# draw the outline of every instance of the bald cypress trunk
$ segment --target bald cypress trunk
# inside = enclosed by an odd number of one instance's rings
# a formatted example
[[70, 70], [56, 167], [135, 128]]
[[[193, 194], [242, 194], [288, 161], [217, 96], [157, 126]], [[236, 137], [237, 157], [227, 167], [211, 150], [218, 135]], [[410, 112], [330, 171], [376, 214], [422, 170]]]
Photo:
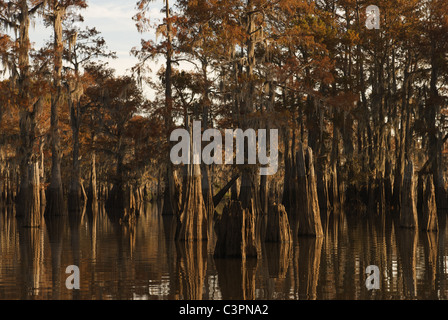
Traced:
[[267, 227], [265, 239], [266, 242], [281, 242], [279, 243], [288, 242], [292, 242], [292, 236], [287, 213], [283, 205], [279, 204], [271, 204], [269, 207], [267, 223]]
[[79, 141], [80, 119], [79, 107], [78, 102], [72, 102], [72, 100], [70, 104], [71, 118], [71, 124], [73, 140], [72, 167], [71, 180], [69, 194], [69, 210], [76, 212], [81, 212], [82, 208], [81, 189], [81, 178], [80, 163], [79, 156], [80, 158], [79, 150], [80, 146]]
[[442, 137], [442, 131], [439, 127], [438, 120], [443, 102], [443, 98], [440, 96], [437, 84], [439, 79], [441, 55], [436, 48], [437, 44], [435, 39], [432, 39], [431, 48], [431, 66], [430, 93], [429, 104], [426, 108], [426, 120], [429, 127], [428, 136], [429, 151], [432, 156], [431, 169], [435, 190], [437, 205], [440, 208], [446, 208], [447, 206], [446, 196], [447, 194], [444, 183], [443, 157], [442, 152], [443, 148]]
[[400, 226], [404, 228], [417, 228], [418, 226], [417, 210], [416, 203], [415, 190], [414, 185], [415, 187], [414, 167], [412, 161], [407, 163], [405, 170], [402, 188], [401, 200], [400, 213]]
[[[18, 60], [19, 66], [18, 93], [19, 91], [20, 142], [18, 150], [19, 159], [20, 183], [19, 191], [17, 199], [17, 216], [25, 218], [24, 225], [30, 227], [36, 227], [40, 226], [41, 217], [39, 187], [39, 178], [35, 179], [39, 174], [39, 169], [36, 170], [36, 156], [34, 152], [35, 142], [36, 117], [40, 111], [41, 104], [39, 100], [34, 106], [31, 107], [30, 86], [30, 74], [29, 55], [30, 47], [29, 30], [30, 22], [28, 2], [23, 0], [19, 3], [21, 13], [19, 17], [19, 56]], [[9, 192], [9, 196], [13, 196], [12, 192]]]
[[45, 215], [53, 216], [66, 214], [63, 193], [61, 170], [62, 153], [61, 148], [59, 126], [59, 114], [62, 107], [62, 97], [63, 93], [62, 80], [62, 62], [63, 48], [62, 25], [62, 21], [64, 13], [64, 9], [58, 1], [54, 1], [53, 5], [54, 21], [53, 25], [54, 29], [54, 59], [53, 82], [53, 90], [51, 100], [51, 125], [50, 129], [52, 160], [52, 164], [50, 184], [47, 193]]
[[201, 183], [201, 172], [199, 164], [190, 164], [188, 167], [188, 172], [185, 197], [185, 201], [183, 203], [183, 207], [179, 217], [178, 228], [176, 234], [176, 239], [184, 241], [199, 241], [207, 239], [207, 212], [203, 197]]
[[323, 232], [320, 215], [320, 210], [318, 200], [316, 176], [314, 170], [314, 165], [313, 154], [311, 148], [305, 148], [300, 142], [297, 157], [296, 165], [298, 185], [296, 201], [298, 226], [297, 231], [299, 235], [323, 236]]
[[173, 100], [172, 93], [172, 62], [173, 56], [171, 24], [171, 18], [169, 0], [166, 0], [166, 7], [167, 41], [168, 45], [166, 55], [165, 86], [165, 116], [166, 136], [168, 148], [167, 157], [167, 162], [164, 197], [163, 208], [162, 215], [178, 215], [180, 211], [180, 205], [179, 186], [172, 162], [171, 163], [170, 154], [171, 144], [170, 137], [173, 124], [172, 119]]
[[[244, 258], [249, 257], [258, 257], [260, 253], [259, 238], [256, 228], [256, 219], [263, 214], [260, 198], [260, 191], [258, 169], [256, 165], [245, 165], [240, 167], [241, 183], [238, 196], [238, 200], [233, 200], [225, 207], [221, 218], [217, 223], [216, 227], [217, 237], [217, 243], [215, 251], [215, 257], [236, 256]], [[258, 123], [250, 117], [255, 113], [255, 81], [254, 70], [256, 63], [255, 53], [256, 35], [256, 12], [253, 11], [254, 7], [253, 1], [249, 0], [246, 7], [247, 13], [245, 24], [247, 37], [247, 41], [243, 44], [247, 50], [247, 59], [244, 73], [242, 62], [234, 72], [241, 72], [248, 79], [241, 84], [243, 94], [236, 96], [236, 105], [235, 109], [239, 108], [238, 113], [240, 117], [237, 119], [242, 130], [255, 129]], [[248, 148], [245, 144], [244, 154], [248, 156]], [[232, 189], [232, 199], [236, 196], [236, 190]], [[239, 81], [237, 76], [235, 81]]]
[[423, 187], [422, 212], [422, 224], [421, 228], [426, 231], [438, 231], [438, 224], [437, 209], [435, 191], [432, 175], [426, 176], [426, 182]]
[[215, 258], [233, 257], [245, 259], [251, 257], [258, 257], [260, 248], [258, 244], [255, 229], [255, 217], [253, 214], [253, 208], [249, 208], [245, 209], [239, 201], [230, 201], [224, 208], [222, 214], [215, 223], [215, 228], [217, 239], [214, 255]]
[[[96, 153], [94, 149], [93, 151], [92, 149], [91, 156], [91, 164], [90, 179], [87, 198], [87, 204], [89, 208], [91, 208], [92, 212], [97, 212], [98, 208], [98, 194], [97, 187], [96, 166]], [[93, 142], [93, 149], [95, 148], [96, 137], [97, 136], [93, 134], [92, 140]]]

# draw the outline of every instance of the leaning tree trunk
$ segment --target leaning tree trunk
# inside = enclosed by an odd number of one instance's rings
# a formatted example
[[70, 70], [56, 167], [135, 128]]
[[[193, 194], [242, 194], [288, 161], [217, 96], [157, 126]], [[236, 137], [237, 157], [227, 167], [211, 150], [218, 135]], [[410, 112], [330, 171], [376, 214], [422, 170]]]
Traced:
[[400, 227], [409, 228], [417, 228], [418, 226], [417, 210], [416, 203], [415, 191], [414, 184], [415, 186], [414, 167], [412, 162], [410, 160], [406, 166], [403, 181], [401, 198], [400, 215]]
[[62, 104], [62, 63], [63, 47], [62, 26], [62, 22], [64, 11], [60, 3], [56, 2], [54, 10], [54, 75], [54, 81], [53, 86], [54, 91], [51, 98], [51, 125], [50, 129], [52, 156], [52, 165], [50, 185], [47, 191], [45, 215], [51, 216], [64, 215], [66, 214], [64, 204], [61, 170], [61, 163], [62, 159], [59, 126], [59, 114]]

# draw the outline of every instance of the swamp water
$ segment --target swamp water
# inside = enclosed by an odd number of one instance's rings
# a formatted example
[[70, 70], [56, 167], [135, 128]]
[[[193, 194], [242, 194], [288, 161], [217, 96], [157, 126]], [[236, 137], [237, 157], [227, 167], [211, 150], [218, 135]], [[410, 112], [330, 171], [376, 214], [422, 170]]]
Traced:
[[[244, 262], [238, 259], [213, 259], [214, 239], [198, 243], [178, 243], [174, 241], [174, 226], [172, 218], [160, 216], [157, 206], [148, 204], [147, 208], [139, 215], [133, 227], [112, 223], [103, 208], [96, 215], [85, 213], [82, 220], [73, 221], [67, 217], [46, 221], [40, 229], [20, 228], [12, 212], [4, 208], [0, 214], [0, 299], [147, 299], [156, 300], [191, 299], [195, 300], [234, 299], [448, 299], [448, 253], [445, 217], [439, 218], [439, 232], [425, 232], [396, 228], [392, 218], [358, 218], [348, 215], [342, 215], [323, 221], [324, 237], [318, 238], [300, 237], [291, 244], [264, 243], [261, 248], [262, 259], [249, 259]], [[80, 266], [80, 290], [67, 290], [65, 283], [68, 276], [65, 272], [68, 265]], [[366, 288], [366, 267], [375, 264], [380, 270], [380, 289], [371, 291]]]

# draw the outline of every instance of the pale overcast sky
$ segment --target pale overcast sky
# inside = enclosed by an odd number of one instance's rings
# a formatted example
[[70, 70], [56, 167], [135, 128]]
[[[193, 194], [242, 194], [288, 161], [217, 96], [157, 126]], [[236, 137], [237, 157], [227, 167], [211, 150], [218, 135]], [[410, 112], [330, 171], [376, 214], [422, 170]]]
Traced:
[[[141, 39], [154, 39], [155, 32], [140, 34], [137, 30], [135, 23], [132, 19], [136, 12], [136, 4], [137, 0], [87, 0], [88, 7], [80, 11], [84, 18], [83, 26], [95, 27], [99, 31], [105, 39], [109, 49], [117, 53], [118, 59], [108, 61], [111, 67], [117, 70], [117, 74], [126, 74], [129, 69], [135, 64], [137, 60], [129, 54], [133, 47], [139, 47]], [[30, 35], [32, 41], [39, 47], [44, 39], [47, 41], [52, 34], [51, 28], [44, 28], [42, 24], [38, 22], [35, 26]], [[163, 6], [164, 0], [155, 0], [151, 5], [151, 11], [150, 15], [153, 22], [162, 21], [163, 15], [160, 11]]]

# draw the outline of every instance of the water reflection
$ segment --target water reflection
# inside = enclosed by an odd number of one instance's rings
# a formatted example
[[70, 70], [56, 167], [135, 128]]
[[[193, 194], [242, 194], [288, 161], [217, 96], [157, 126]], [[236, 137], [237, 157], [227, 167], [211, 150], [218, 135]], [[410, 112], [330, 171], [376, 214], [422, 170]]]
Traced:
[[[51, 277], [52, 281], [51, 286], [52, 290], [51, 299], [61, 299], [61, 280], [61, 273], [65, 271], [65, 266], [63, 271], [61, 262], [63, 250], [63, 238], [67, 220], [66, 216], [52, 216], [50, 217], [45, 217], [45, 223], [48, 234], [50, 248], [51, 266]], [[62, 280], [63, 282], [65, 285], [65, 281]]]
[[425, 260], [425, 270], [427, 270], [427, 276], [424, 281], [428, 283], [428, 289], [432, 289], [427, 293], [429, 293], [428, 298], [433, 299], [437, 299], [436, 284], [437, 269], [438, 249], [437, 251], [438, 245], [438, 234], [435, 232], [424, 232], [422, 236]]
[[39, 295], [42, 267], [42, 248], [43, 244], [42, 233], [39, 228], [19, 228], [19, 250], [21, 258], [20, 268], [20, 272], [23, 276], [20, 297], [22, 299], [32, 299]]
[[409, 299], [416, 298], [417, 294], [417, 276], [416, 272], [417, 256], [417, 246], [418, 234], [415, 229], [409, 229], [397, 228], [396, 232], [399, 255], [401, 263], [401, 267], [403, 271], [404, 289], [405, 298]]
[[190, 242], [176, 242], [178, 274], [180, 293], [180, 298], [190, 300], [201, 300], [203, 296], [203, 290], [205, 279], [205, 275], [207, 267], [207, 260], [206, 256], [207, 244], [204, 240], [198, 243]]
[[[348, 214], [330, 215], [324, 225], [324, 238], [297, 237], [292, 243], [262, 243], [260, 259], [213, 259], [214, 237], [208, 242], [175, 242], [174, 237], [176, 220], [172, 217], [160, 215], [157, 204], [143, 207], [134, 221], [116, 221], [101, 205], [94, 209], [86, 207], [82, 213], [46, 219], [40, 228], [22, 228], [11, 207], [0, 210], [0, 299], [260, 299], [447, 299], [448, 250], [446, 246], [446, 220], [444, 216], [439, 217], [439, 232], [428, 232], [398, 228], [392, 216], [378, 215], [368, 218]], [[368, 265], [376, 265], [381, 269], [380, 290], [368, 291], [365, 286], [366, 275], [365, 270]], [[81, 273], [81, 290], [68, 290], [64, 284], [68, 276], [64, 271], [68, 265], [78, 265]]]
[[295, 259], [294, 263], [295, 267], [296, 285], [297, 286], [296, 291], [299, 299], [313, 300], [317, 299], [317, 286], [319, 277], [321, 253], [323, 242], [323, 238], [321, 237], [316, 238], [312, 237], [299, 238], [298, 244], [295, 249]]

